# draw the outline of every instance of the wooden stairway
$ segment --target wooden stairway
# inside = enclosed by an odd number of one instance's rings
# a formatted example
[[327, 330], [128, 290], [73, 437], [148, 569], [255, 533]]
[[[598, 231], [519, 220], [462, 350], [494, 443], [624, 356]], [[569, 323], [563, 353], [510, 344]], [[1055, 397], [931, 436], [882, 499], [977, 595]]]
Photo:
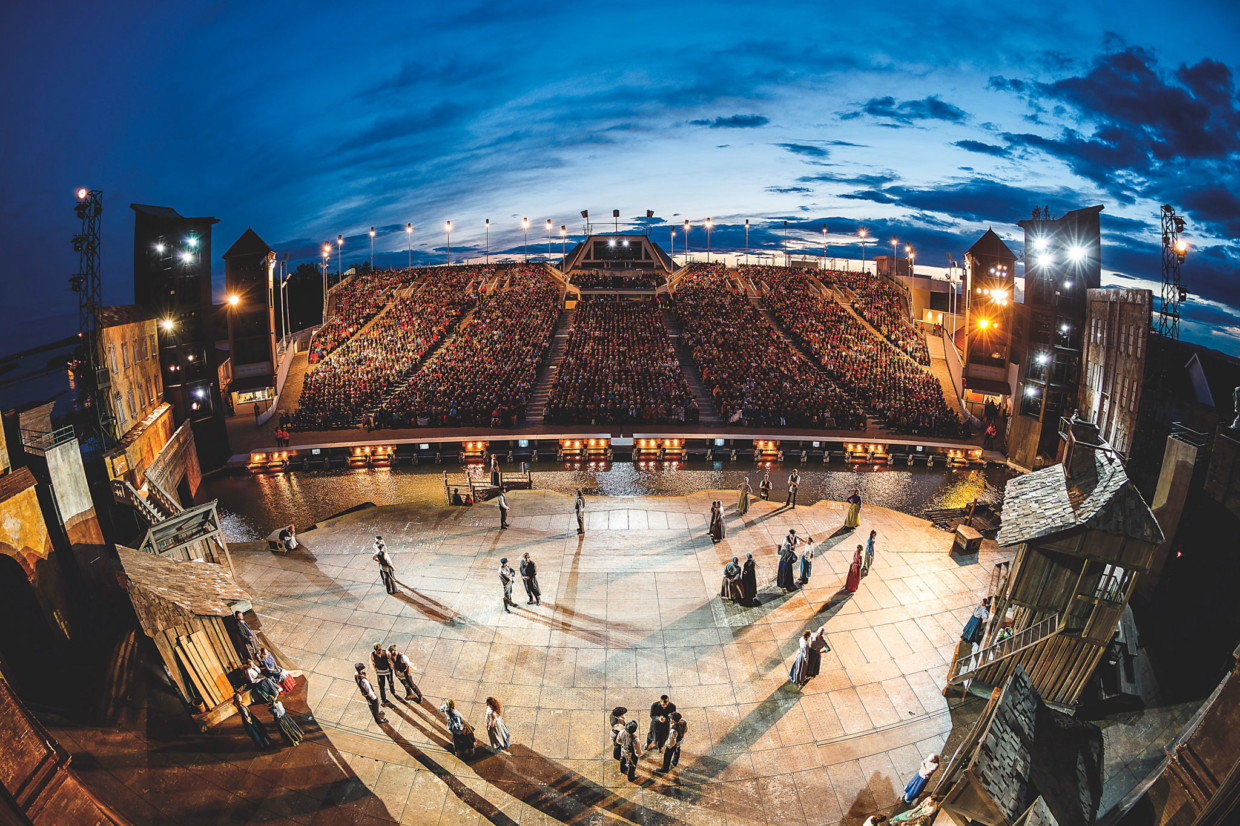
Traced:
[[1006, 638], [958, 659], [951, 666], [948, 676], [948, 686], [965, 684], [973, 679], [980, 671], [1010, 659], [1054, 636], [1058, 635], [1062, 630], [1057, 613], [1053, 613], [1038, 622]]

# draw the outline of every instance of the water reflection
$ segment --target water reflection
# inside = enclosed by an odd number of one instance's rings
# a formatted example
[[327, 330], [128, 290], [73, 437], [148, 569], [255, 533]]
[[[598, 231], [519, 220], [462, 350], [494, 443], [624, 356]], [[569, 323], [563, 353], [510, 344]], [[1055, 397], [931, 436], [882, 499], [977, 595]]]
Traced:
[[[198, 501], [219, 500], [222, 524], [229, 541], [259, 541], [280, 526], [292, 523], [302, 528], [361, 503], [438, 505], [443, 502], [442, 471], [447, 469], [459, 479], [459, 466], [404, 466], [388, 469], [336, 469], [269, 475], [216, 475], [203, 481]], [[798, 502], [806, 506], [821, 499], [843, 500], [857, 487], [868, 502], [915, 514], [934, 508], [962, 507], [975, 499], [994, 500], [1013, 473], [1005, 467], [993, 466], [982, 469], [868, 468], [860, 469], [801, 466]], [[609, 466], [574, 469], [552, 464], [533, 465], [535, 487], [571, 495], [578, 488], [593, 496], [682, 495], [705, 489], [735, 489], [747, 476], [756, 493], [764, 469], [717, 462], [692, 461], [683, 466], [616, 462]], [[774, 500], [783, 502], [790, 466], [769, 468]]]

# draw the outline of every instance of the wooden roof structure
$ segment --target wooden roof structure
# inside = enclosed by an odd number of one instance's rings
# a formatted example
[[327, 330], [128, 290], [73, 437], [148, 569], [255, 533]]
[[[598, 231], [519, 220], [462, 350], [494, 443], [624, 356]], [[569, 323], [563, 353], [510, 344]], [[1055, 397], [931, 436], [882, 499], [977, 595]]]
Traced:
[[953, 756], [934, 793], [944, 795], [943, 808], [990, 826], [1093, 826], [1102, 794], [1102, 735], [1098, 727], [1046, 707], [1023, 668], [1017, 667], [1002, 690], [996, 689], [974, 729]]
[[[250, 595], [236, 583], [226, 567], [208, 562], [185, 562], [167, 558], [117, 545], [117, 551], [127, 579], [130, 593], [136, 588], [164, 602], [186, 616], [232, 616], [234, 604], [251, 601]], [[148, 628], [144, 621], [144, 630], [149, 634], [162, 628]]]
[[1002, 525], [997, 538], [999, 546], [1011, 546], [1077, 529], [1087, 529], [1158, 545], [1164, 541], [1163, 532], [1148, 505], [1128, 477], [1121, 456], [1102, 441], [1094, 424], [1073, 418], [1068, 434], [1069, 446], [1064, 462], [1009, 481], [1006, 485]]

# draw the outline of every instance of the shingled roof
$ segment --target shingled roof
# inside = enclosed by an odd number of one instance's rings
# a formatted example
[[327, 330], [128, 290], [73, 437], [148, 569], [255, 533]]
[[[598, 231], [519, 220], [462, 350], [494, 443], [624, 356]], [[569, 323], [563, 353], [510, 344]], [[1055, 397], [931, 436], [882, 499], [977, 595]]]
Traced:
[[169, 559], [118, 545], [117, 551], [131, 590], [136, 587], [166, 601], [191, 614], [199, 616], [230, 616], [233, 603], [250, 600], [250, 595], [233, 580], [225, 566], [207, 562], [186, 562]]
[[1046, 707], [1022, 668], [1018, 666], [1003, 691], [972, 761], [972, 774], [1009, 824], [1028, 812], [1040, 795], [1049, 820], [1037, 819], [1032, 823], [1052, 822], [1064, 826], [1086, 826], [1093, 823], [1101, 797], [1102, 737], [1098, 727]]
[[1145, 500], [1129, 479], [1120, 457], [1101, 439], [1095, 438], [1097, 431], [1093, 425], [1075, 419], [1072, 424], [1076, 440], [1064, 464], [1056, 465], [1009, 481], [1006, 486], [1001, 527], [996, 540], [1000, 546], [1010, 546], [1080, 528], [1098, 531], [1160, 545], [1164, 540], [1163, 532]]

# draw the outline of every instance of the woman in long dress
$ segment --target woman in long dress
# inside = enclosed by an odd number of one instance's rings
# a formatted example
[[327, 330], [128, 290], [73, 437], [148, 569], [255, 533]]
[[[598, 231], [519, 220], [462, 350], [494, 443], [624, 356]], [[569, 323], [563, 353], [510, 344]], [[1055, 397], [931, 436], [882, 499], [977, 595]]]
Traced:
[[747, 553], [745, 562], [742, 567], [741, 581], [742, 599], [742, 603], [746, 605], [752, 605], [756, 603], [757, 582], [756, 575], [756, 564], [751, 553]]
[[872, 529], [867, 540], [863, 570], [867, 574], [874, 561], [877, 531]]
[[974, 611], [964, 627], [961, 636], [963, 642], [976, 644], [982, 642], [985, 625], [985, 621], [989, 613], [989, 597], [983, 599]]
[[858, 527], [862, 501], [858, 488], [854, 490], [853, 494], [848, 497], [847, 501], [850, 505], [844, 525], [844, 527], [850, 529]]
[[233, 699], [233, 703], [240, 717], [244, 729], [259, 748], [266, 748], [271, 746], [271, 741], [266, 728], [262, 722], [255, 717], [245, 703], [240, 692], [235, 692]]
[[787, 541], [780, 547], [780, 559], [777, 574], [777, 585], [787, 593], [796, 589], [793, 571], [793, 564], [797, 561], [797, 556]]
[[733, 557], [724, 567], [721, 591], [721, 598], [731, 599], [735, 603], [743, 602], [743, 592], [741, 584], [742, 572], [737, 558]]
[[807, 678], [812, 678], [819, 675], [821, 668], [822, 653], [828, 648], [825, 638], [825, 625], [810, 635], [808, 642], [808, 653]]
[[497, 751], [508, 751], [511, 740], [510, 733], [502, 717], [502, 707], [499, 701], [493, 697], [487, 697], [485, 721], [491, 748]]
[[804, 631], [798, 645], [798, 650], [792, 665], [789, 676], [789, 680], [803, 687], [809, 680], [809, 642], [812, 632]]
[[859, 586], [861, 573], [863, 546], [857, 545], [853, 560], [849, 568], [845, 585], [846, 588], [849, 593], [855, 593]]
[[936, 753], [928, 756], [921, 765], [918, 771], [909, 781], [904, 790], [902, 798], [906, 804], [912, 804], [921, 794], [927, 785], [930, 778], [937, 770], [939, 766], [940, 756]]
[[713, 542], [718, 543], [722, 538], [722, 521], [723, 521], [721, 509], [716, 501], [711, 504], [710, 524], [709, 532]]
[[298, 725], [287, 713], [282, 703], [277, 700], [269, 704], [269, 709], [286, 743], [290, 746], [298, 746], [304, 738], [304, 734]]
[[739, 515], [743, 517], [748, 512], [750, 503], [750, 497], [752, 493], [752, 489], [747, 476], [739, 487], [738, 501], [737, 510]]

